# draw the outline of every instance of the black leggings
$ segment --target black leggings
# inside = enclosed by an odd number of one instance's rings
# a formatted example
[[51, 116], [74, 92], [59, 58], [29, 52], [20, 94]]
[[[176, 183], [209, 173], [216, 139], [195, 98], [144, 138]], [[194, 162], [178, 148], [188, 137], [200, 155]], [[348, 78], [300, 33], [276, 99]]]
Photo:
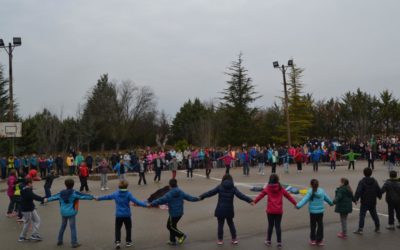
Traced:
[[233, 220], [233, 218], [221, 218], [219, 217], [217, 218], [218, 222], [218, 238], [219, 240], [223, 240], [224, 229], [224, 225], [225, 221], [226, 220], [229, 227], [232, 239], [236, 239], [236, 229]]
[[355, 167], [354, 161], [349, 161], [348, 168], [349, 171], [351, 167], [351, 165], [354, 171]]
[[193, 178], [193, 168], [187, 168], [187, 175], [188, 179], [189, 177]]
[[81, 185], [80, 187], [80, 191], [87, 190], [85, 191], [89, 191], [89, 189], [88, 185], [87, 180], [88, 177], [79, 177]]
[[318, 161], [313, 161], [313, 171], [316, 172], [318, 171]]
[[272, 165], [272, 173], [276, 173], [276, 163], [272, 163], [271, 167]]
[[331, 161], [331, 165], [330, 166], [331, 170], [336, 170], [336, 161]]
[[209, 178], [211, 172], [211, 168], [206, 168], [206, 177]]
[[302, 162], [297, 162], [297, 171], [302, 171]]
[[281, 243], [281, 226], [282, 214], [267, 214], [268, 221], [267, 240], [267, 241], [271, 241], [271, 239], [274, 227], [275, 227], [276, 230], [277, 240], [278, 243]]
[[181, 216], [177, 217], [173, 217], [169, 216], [167, 224], [167, 229], [169, 230], [170, 234], [170, 242], [176, 242], [176, 237], [179, 238], [183, 237], [184, 235], [184, 233], [179, 230], [178, 231], [177, 225], [179, 221], [181, 218]]
[[311, 241], [322, 242], [324, 236], [323, 221], [323, 213], [319, 213], [321, 214], [310, 214], [310, 230], [311, 228], [310, 235], [310, 239]]
[[126, 233], [126, 242], [132, 242], [131, 238], [132, 228], [132, 224], [131, 217], [116, 217], [115, 224], [115, 242], [121, 242], [121, 229], [123, 224], [125, 225]]
[[143, 172], [139, 172], [139, 178], [138, 185], [141, 185], [142, 179], [143, 181], [143, 182], [146, 186], [147, 183], [146, 182], [145, 173]]
[[158, 181], [159, 182], [161, 178], [161, 169], [156, 168], [155, 173], [154, 181]]

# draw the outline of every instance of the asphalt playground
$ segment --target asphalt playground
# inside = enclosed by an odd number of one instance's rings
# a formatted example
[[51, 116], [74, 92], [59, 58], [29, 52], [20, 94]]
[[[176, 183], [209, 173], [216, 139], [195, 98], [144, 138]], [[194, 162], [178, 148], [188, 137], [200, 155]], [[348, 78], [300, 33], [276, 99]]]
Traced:
[[[133, 236], [134, 246], [130, 249], [188, 249], [199, 250], [208, 249], [212, 250], [233, 249], [277, 249], [275, 234], [273, 238], [273, 244], [270, 248], [264, 245], [267, 222], [265, 211], [266, 200], [260, 202], [254, 207], [237, 199], [235, 201], [235, 222], [238, 234], [239, 245], [234, 246], [230, 244], [230, 234], [226, 225], [223, 246], [216, 245], [217, 233], [217, 222], [214, 213], [217, 197], [213, 197], [196, 203], [185, 202], [185, 213], [179, 224], [179, 228], [189, 236], [183, 245], [172, 247], [165, 245], [168, 238], [168, 232], [166, 228], [167, 210], [132, 207], [133, 213]], [[383, 249], [387, 250], [398, 249], [400, 245], [400, 230], [392, 231], [386, 230], [387, 220], [387, 208], [386, 203], [383, 198], [378, 205], [378, 210], [382, 229], [380, 234], [374, 233], [374, 227], [371, 217], [367, 215], [364, 236], [350, 234], [346, 241], [335, 237], [340, 228], [339, 217], [334, 211], [334, 207], [328, 206], [324, 215], [325, 235], [325, 247], [308, 246], [309, 232], [309, 218], [307, 206], [298, 211], [286, 200], [282, 224], [283, 232], [283, 249]], [[64, 239], [64, 245], [60, 247], [56, 246], [58, 230], [61, 222], [58, 202], [49, 203], [45, 206], [37, 205], [37, 209], [42, 220], [40, 231], [44, 240], [40, 242], [17, 242], [21, 227], [16, 221], [5, 216], [9, 199], [3, 191], [0, 195], [0, 250], [27, 249], [70, 249], [69, 241], [70, 236], [68, 227]], [[112, 201], [82, 201], [77, 219], [78, 239], [82, 246], [78, 249], [114, 249], [114, 212], [115, 206]], [[290, 165], [290, 174], [285, 174], [282, 167], [276, 168], [282, 183], [289, 184], [296, 187], [303, 188], [308, 186], [310, 179], [317, 178], [322, 186], [333, 199], [335, 189], [339, 184], [340, 177], [347, 177], [350, 181], [351, 186], [355, 189], [358, 182], [362, 177], [362, 170], [367, 164], [363, 161], [356, 161], [356, 171], [348, 171], [346, 166], [339, 166], [335, 172], [331, 172], [328, 166], [320, 166], [319, 173], [313, 173], [311, 165], [306, 165], [302, 174], [296, 174], [295, 165]], [[203, 170], [196, 170], [194, 179], [187, 179], [184, 172], [179, 172], [177, 177], [180, 188], [191, 195], [197, 196], [219, 184], [224, 173], [224, 169], [213, 169], [210, 180], [205, 178]], [[262, 185], [267, 181], [270, 170], [267, 166], [265, 176], [257, 175], [257, 168], [251, 168], [249, 177], [243, 176], [241, 168], [232, 169], [235, 185], [244, 193], [255, 198], [257, 193], [250, 191], [251, 186]], [[138, 176], [131, 176], [127, 178], [130, 183], [129, 189], [135, 197], [144, 200], [157, 189], [166, 186], [171, 175], [168, 170], [162, 173], [162, 180], [160, 184], [152, 182], [153, 174], [147, 174], [148, 185], [137, 186]], [[110, 191], [100, 191], [99, 181], [90, 181], [89, 186], [93, 195], [97, 196], [109, 193], [116, 190], [118, 181], [114, 180], [109, 182]], [[381, 186], [387, 177], [387, 168], [380, 162], [376, 162], [374, 176]], [[355, 206], [348, 222], [350, 232], [356, 229], [358, 224], [358, 206]], [[52, 192], [56, 193], [62, 189], [65, 176], [54, 181]], [[34, 182], [35, 193], [44, 195], [43, 182]], [[7, 188], [5, 182], [0, 182], [0, 190]], [[75, 177], [77, 189], [80, 181]], [[295, 196], [296, 200], [300, 200], [302, 196]]]

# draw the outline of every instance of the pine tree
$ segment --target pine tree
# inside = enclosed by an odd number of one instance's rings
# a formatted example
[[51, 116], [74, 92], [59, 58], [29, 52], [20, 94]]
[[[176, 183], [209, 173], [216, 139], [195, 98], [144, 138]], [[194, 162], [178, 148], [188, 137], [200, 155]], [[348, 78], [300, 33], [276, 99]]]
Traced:
[[227, 118], [226, 127], [223, 132], [223, 141], [235, 145], [240, 145], [244, 142], [248, 142], [249, 138], [252, 134], [253, 126], [252, 120], [257, 110], [256, 108], [249, 106], [260, 97], [255, 90], [255, 85], [253, 85], [252, 80], [248, 75], [246, 69], [243, 65], [242, 53], [240, 53], [237, 61], [234, 61], [226, 73], [231, 78], [227, 82], [228, 87], [222, 91], [222, 109], [226, 112]]
[[313, 101], [311, 95], [303, 95], [303, 90], [304, 86], [301, 80], [303, 75], [304, 69], [298, 67], [294, 65], [292, 69], [288, 75], [289, 76], [288, 91], [288, 108], [290, 120], [291, 133], [292, 143], [297, 144], [301, 143], [305, 141], [309, 135], [309, 131], [312, 126], [313, 122], [313, 107], [312, 109]]
[[9, 104], [8, 82], [8, 81], [4, 76], [4, 69], [2, 65], [0, 65], [0, 121], [6, 121], [8, 120]]

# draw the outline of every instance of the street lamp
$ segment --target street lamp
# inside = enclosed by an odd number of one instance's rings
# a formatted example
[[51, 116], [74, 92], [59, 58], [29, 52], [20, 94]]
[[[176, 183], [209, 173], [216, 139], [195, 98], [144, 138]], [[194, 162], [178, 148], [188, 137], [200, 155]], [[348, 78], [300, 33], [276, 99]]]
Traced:
[[7, 53], [9, 57], [9, 105], [9, 118], [10, 122], [13, 122], [14, 118], [14, 114], [13, 97], [13, 83], [12, 64], [13, 50], [17, 47], [22, 45], [22, 41], [20, 37], [14, 37], [13, 39], [13, 43], [8, 43], [8, 46], [6, 46], [3, 40], [4, 39], [0, 39], [0, 48], [4, 48], [4, 49]]
[[293, 67], [294, 65], [293, 60], [288, 60], [288, 61], [287, 65], [282, 65], [280, 66], [278, 61], [274, 61], [273, 63], [273, 67], [280, 70], [281, 71], [283, 76], [284, 92], [284, 104], [286, 118], [287, 130], [288, 145], [290, 148], [291, 144], [291, 137], [290, 120], [288, 108], [288, 95], [287, 91], [286, 72], [288, 67]]

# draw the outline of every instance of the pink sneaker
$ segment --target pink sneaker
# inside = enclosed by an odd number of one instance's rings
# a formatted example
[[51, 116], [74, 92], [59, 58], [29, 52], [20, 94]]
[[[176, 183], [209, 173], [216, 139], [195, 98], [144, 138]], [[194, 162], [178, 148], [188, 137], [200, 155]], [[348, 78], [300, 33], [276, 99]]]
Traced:
[[320, 246], [324, 246], [325, 245], [323, 241], [319, 241], [321, 242], [317, 242], [317, 245]]
[[217, 245], [223, 245], [224, 241], [223, 243], [223, 240], [218, 240], [217, 243]]
[[342, 239], [346, 239], [347, 238], [346, 234], [345, 234], [342, 232], [341, 232], [337, 234], [337, 237]]
[[265, 245], [269, 247], [270, 245], [271, 247], [271, 241], [266, 240], [264, 243], [265, 243]]
[[234, 245], [237, 245], [238, 244], [238, 240], [236, 239], [232, 239], [231, 243]]
[[316, 241], [314, 241], [310, 240], [309, 244], [313, 246], [317, 245]]

